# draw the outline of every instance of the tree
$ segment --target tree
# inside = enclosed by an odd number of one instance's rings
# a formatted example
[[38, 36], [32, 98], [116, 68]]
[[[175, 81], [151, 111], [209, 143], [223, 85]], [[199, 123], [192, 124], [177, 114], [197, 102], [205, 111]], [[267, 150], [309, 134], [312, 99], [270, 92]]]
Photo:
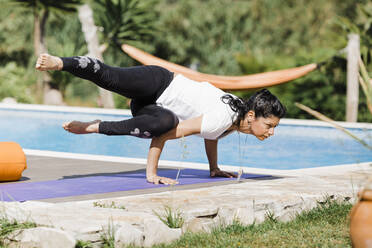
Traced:
[[158, 18], [157, 13], [154, 9], [157, 0], [148, 0], [144, 1], [136, 0], [97, 0], [95, 5], [95, 15], [97, 23], [103, 27], [103, 42], [121, 49], [121, 44], [130, 41], [144, 41], [152, 38], [155, 30], [155, 23]]
[[[93, 2], [92, 5], [94, 7], [95, 23], [92, 18], [92, 10], [88, 4], [86, 4], [79, 8], [79, 17], [82, 24], [82, 29], [85, 35], [85, 38], [88, 45], [89, 54], [103, 61], [103, 52], [108, 48], [121, 49], [121, 44], [130, 41], [143, 41], [152, 37], [155, 27], [156, 14], [153, 10], [156, 1], [152, 0], [143, 1], [135, 0], [99, 0]], [[104, 107], [113, 107], [113, 101], [112, 94], [106, 90], [100, 89], [100, 96]], [[97, 34], [99, 34], [98, 29], [95, 25], [96, 22], [100, 27], [99, 28], [102, 32], [101, 41], [99, 41]], [[100, 42], [104, 45], [99, 46]]]
[[[78, 8], [79, 18], [82, 24], [82, 31], [84, 32], [86, 43], [87, 41], [88, 47], [89, 55], [103, 61], [102, 51], [100, 50], [97, 32], [97, 28], [94, 23], [93, 16], [93, 12], [91, 8], [87, 3]], [[113, 97], [111, 92], [101, 88], [99, 88], [101, 104], [106, 108], [113, 108], [114, 104]]]
[[[47, 47], [45, 41], [45, 29], [47, 20], [51, 11], [59, 11], [72, 12], [76, 11], [76, 7], [82, 3], [81, 0], [61, 0], [57, 1], [49, 0], [12, 0], [10, 1], [18, 3], [33, 12], [34, 20], [34, 28], [33, 32], [34, 44], [34, 53], [37, 57], [39, 54], [47, 52]], [[49, 88], [48, 85], [50, 81], [50, 78], [47, 73], [43, 73], [43, 79], [38, 81], [38, 88], [39, 93], [43, 88], [44, 83], [46, 87], [46, 91]]]

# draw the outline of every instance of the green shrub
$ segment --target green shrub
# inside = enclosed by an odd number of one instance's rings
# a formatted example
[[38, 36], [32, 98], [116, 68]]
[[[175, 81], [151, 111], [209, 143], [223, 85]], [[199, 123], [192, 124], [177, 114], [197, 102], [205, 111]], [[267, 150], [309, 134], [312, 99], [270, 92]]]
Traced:
[[[158, 8], [160, 12], [159, 25], [160, 34], [154, 40], [155, 54], [160, 57], [187, 66], [192, 64], [199, 65], [198, 70], [207, 73], [231, 75], [250, 74], [293, 67], [315, 62], [320, 62], [330, 58], [347, 45], [347, 35], [337, 21], [341, 17], [356, 21], [359, 27], [370, 28], [365, 32], [369, 33], [372, 25], [368, 25], [370, 18], [368, 14], [360, 15], [362, 8], [354, 6], [366, 6], [370, 9], [368, 1], [362, 0], [343, 1], [331, 0], [325, 2], [321, 0], [310, 1], [276, 0], [231, 1], [227, 0], [183, 0], [177, 1], [167, 0], [160, 3]], [[321, 112], [336, 120], [345, 120], [346, 70], [346, 61], [342, 57], [330, 62], [323, 68], [293, 82], [269, 88], [287, 105], [289, 118], [313, 118], [293, 105], [295, 101], [300, 102]], [[368, 113], [365, 103], [365, 98], [360, 98], [359, 121], [372, 121], [371, 117]], [[247, 97], [253, 92], [249, 91], [234, 92], [240, 96]]]
[[31, 103], [35, 102], [30, 86], [34, 84], [36, 80], [36, 73], [23, 67], [19, 66], [14, 62], [10, 62], [3, 67], [0, 67], [0, 99], [4, 98], [9, 97], [15, 98], [18, 102], [27, 103]]
[[154, 211], [154, 214], [166, 225], [171, 228], [180, 228], [182, 227], [184, 223], [184, 219], [180, 210], [175, 210], [169, 206], [165, 206], [164, 209], [164, 213], [160, 214], [160, 213]]
[[[48, 23], [47, 32], [48, 36], [47, 37], [46, 42], [48, 46], [48, 52], [53, 55], [56, 55], [60, 57], [64, 57], [79, 56], [86, 55], [88, 51], [86, 45], [83, 32], [82, 33], [81, 26], [77, 14], [69, 14], [67, 17], [57, 13], [52, 13], [49, 19]], [[76, 84], [85, 80], [83, 80], [69, 73], [56, 71], [51, 71], [50, 73], [52, 80], [50, 83], [51, 87], [60, 90], [65, 97], [66, 94], [66, 89], [69, 84]], [[79, 97], [83, 97], [88, 94], [80, 95], [76, 94], [74, 96]], [[86, 84], [89, 83], [85, 81]]]

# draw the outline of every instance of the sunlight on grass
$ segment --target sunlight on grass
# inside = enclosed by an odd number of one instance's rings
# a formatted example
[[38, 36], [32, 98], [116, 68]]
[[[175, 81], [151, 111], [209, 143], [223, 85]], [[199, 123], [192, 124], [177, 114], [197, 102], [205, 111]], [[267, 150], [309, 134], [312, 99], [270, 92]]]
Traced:
[[348, 214], [352, 206], [349, 202], [340, 202], [333, 200], [329, 200], [318, 204], [317, 208], [303, 213], [292, 221], [285, 223], [267, 219], [264, 223], [256, 225], [244, 226], [235, 221], [231, 226], [217, 228], [210, 234], [203, 233], [197, 234], [186, 233], [180, 240], [169, 245], [159, 245], [153, 247], [165, 247], [169, 248], [178, 247], [265, 247], [351, 247], [351, 242], [349, 236], [349, 219]]

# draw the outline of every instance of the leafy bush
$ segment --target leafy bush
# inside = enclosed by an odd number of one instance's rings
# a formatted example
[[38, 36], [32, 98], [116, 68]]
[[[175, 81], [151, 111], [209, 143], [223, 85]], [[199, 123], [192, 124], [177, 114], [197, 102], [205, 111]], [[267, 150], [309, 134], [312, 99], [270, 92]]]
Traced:
[[32, 16], [26, 12], [23, 8], [14, 8], [14, 4], [8, 3], [3, 3], [1, 7], [0, 14], [0, 20], [1, 18], [0, 27], [0, 65], [3, 66], [11, 61], [15, 62], [20, 66], [27, 67], [29, 61], [32, 57], [33, 53], [32, 37]]
[[[155, 54], [170, 61], [188, 66], [192, 64], [198, 66], [199, 71], [216, 74], [234, 75], [255, 73], [293, 67], [315, 62], [319, 62], [329, 59], [347, 45], [347, 34], [341, 35], [343, 29], [337, 22], [340, 16], [354, 21], [361, 12], [354, 6], [368, 3], [363, 0], [356, 0], [340, 2], [336, 0], [325, 1], [319, 0], [310, 1], [302, 0], [298, 1], [290, 0], [283, 1], [273, 0], [234, 1], [224, 0], [185, 0], [175, 1], [169, 0], [159, 3], [160, 18], [159, 23], [159, 30], [163, 33], [154, 40]], [[293, 102], [300, 102], [325, 114], [336, 120], [344, 120], [345, 116], [346, 73], [346, 62], [344, 58], [338, 58], [327, 63], [323, 68], [293, 82], [269, 88], [287, 105], [289, 118], [313, 118], [296, 107]], [[371, 116], [366, 113], [365, 99], [361, 98], [359, 121], [371, 121]], [[247, 97], [252, 93], [249, 91], [235, 92], [238, 96]], [[359, 20], [366, 26], [370, 22], [368, 18], [363, 19]]]
[[[348, 8], [353, 7], [352, 3], [339, 5], [337, 0], [333, 0], [325, 2], [320, 0], [310, 1], [303, 0], [297, 1], [289, 0], [285, 1], [273, 0], [234, 1], [226, 0], [189, 0], [173, 1], [162, 1], [159, 5], [160, 16], [158, 29], [162, 32], [154, 41], [156, 48], [156, 54], [171, 61], [185, 65], [195, 63], [200, 65], [199, 71], [220, 74], [242, 74], [239, 66], [235, 59], [238, 54], [251, 54], [260, 62], [266, 58], [279, 57], [284, 54], [287, 58], [298, 54], [304, 56], [320, 48], [342, 48], [345, 44], [345, 38], [339, 38], [338, 30], [332, 27], [332, 20], [339, 14], [343, 14]], [[293, 65], [295, 63], [295, 59], [291, 59]]]
[[249, 3], [244, 1], [224, 1], [220, 0], [216, 1], [180, 0], [182, 1], [162, 1], [158, 8], [161, 14], [159, 20], [159, 33], [154, 41], [156, 49], [156, 55], [176, 63], [187, 65], [193, 64], [199, 66], [199, 70], [204, 72], [220, 74], [239, 74], [241, 73], [238, 65], [234, 58], [237, 53], [245, 51], [246, 37], [253, 22], [249, 17]]
[[[66, 57], [82, 55], [86, 55], [88, 53], [85, 41], [84, 36], [81, 29], [81, 25], [77, 16], [77, 14], [65, 16], [61, 14], [56, 13], [52, 13], [49, 19], [47, 30], [48, 35], [46, 41], [48, 46], [48, 50], [50, 54], [56, 55], [62, 57]], [[65, 97], [65, 95], [67, 86], [70, 84], [76, 84], [83, 81], [82, 79], [76, 77], [69, 73], [62, 73], [58, 71], [51, 71], [50, 73], [52, 80], [50, 83], [51, 87], [60, 90]], [[74, 95], [77, 97], [83, 97], [80, 95]], [[88, 84], [86, 81], [84, 85]]]
[[[367, 2], [364, 4], [356, 4], [356, 12], [355, 16], [348, 18], [349, 17], [340, 16], [337, 21], [337, 24], [342, 28], [344, 32], [343, 31], [344, 36], [350, 33], [357, 33], [360, 37], [360, 48], [362, 57], [365, 63], [371, 62], [372, 58], [372, 2]], [[372, 69], [372, 63], [369, 68]]]
[[15, 98], [18, 102], [29, 103], [33, 103], [35, 100], [29, 86], [32, 86], [36, 80], [36, 74], [32, 71], [26, 69], [26, 68], [19, 66], [14, 62], [10, 62], [4, 66], [6, 67], [0, 67], [0, 100], [7, 97], [11, 97]]

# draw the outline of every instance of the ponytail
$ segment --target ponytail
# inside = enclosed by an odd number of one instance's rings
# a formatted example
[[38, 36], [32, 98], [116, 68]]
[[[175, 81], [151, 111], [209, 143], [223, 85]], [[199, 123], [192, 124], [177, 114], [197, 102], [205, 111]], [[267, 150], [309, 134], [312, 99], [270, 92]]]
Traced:
[[237, 113], [237, 123], [240, 123], [240, 120], [243, 120], [246, 114], [249, 110], [249, 107], [247, 103], [241, 98], [232, 96], [233, 95], [227, 94], [221, 97], [222, 102], [229, 105], [232, 110]]
[[221, 99], [224, 103], [229, 105], [231, 109], [235, 112], [237, 116], [237, 121], [233, 124], [238, 125], [242, 122], [240, 121], [244, 119], [246, 114], [251, 110], [255, 112], [255, 117], [262, 117], [267, 118], [265, 117], [275, 116], [279, 118], [285, 117], [286, 110], [277, 97], [270, 93], [270, 91], [266, 89], [262, 89], [254, 94], [249, 98], [245, 100], [241, 98], [228, 94], [222, 96]]

